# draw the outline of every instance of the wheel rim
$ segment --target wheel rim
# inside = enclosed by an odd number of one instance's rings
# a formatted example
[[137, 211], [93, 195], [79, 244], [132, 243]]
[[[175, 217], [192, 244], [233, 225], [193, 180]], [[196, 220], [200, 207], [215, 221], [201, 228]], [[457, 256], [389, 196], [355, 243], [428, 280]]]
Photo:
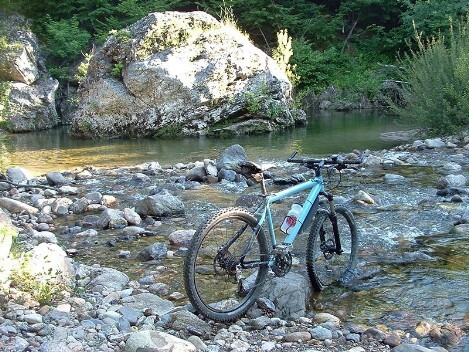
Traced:
[[[245, 253], [244, 262], [259, 261], [261, 257], [261, 253], [255, 230], [243, 218], [237, 217], [223, 219], [209, 227], [200, 243], [194, 265], [194, 286], [201, 304], [211, 311], [224, 313], [241, 309], [250, 299], [259, 280], [257, 268], [242, 269], [240, 263], [242, 262], [241, 255]], [[242, 227], [246, 228], [236, 241], [225, 250], [220, 251], [237, 232]], [[246, 253], [246, 247], [250, 249]]]
[[331, 220], [326, 216], [324, 221], [320, 229], [320, 234], [315, 239], [313, 251], [313, 264], [316, 275], [319, 281], [322, 286], [327, 286], [342, 279], [350, 267], [352, 259], [352, 230], [346, 218], [337, 212], [338, 231], [339, 230], [342, 253], [338, 254], [334, 252], [335, 246], [335, 241]]

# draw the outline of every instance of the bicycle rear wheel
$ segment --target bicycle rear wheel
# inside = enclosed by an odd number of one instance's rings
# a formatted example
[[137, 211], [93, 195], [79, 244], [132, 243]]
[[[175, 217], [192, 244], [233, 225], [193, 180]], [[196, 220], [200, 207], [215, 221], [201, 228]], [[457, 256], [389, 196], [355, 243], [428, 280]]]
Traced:
[[331, 216], [328, 211], [322, 210], [318, 211], [314, 220], [308, 240], [306, 259], [307, 269], [310, 280], [315, 291], [320, 291], [324, 288], [338, 281], [345, 281], [352, 274], [357, 262], [358, 238], [355, 221], [351, 212], [347, 209], [341, 206], [336, 206], [337, 222], [342, 253], [336, 253], [337, 245], [334, 234]]
[[257, 225], [257, 220], [252, 214], [240, 208], [228, 208], [216, 214], [196, 231], [192, 240], [184, 265], [184, 280], [186, 291], [192, 304], [198, 312], [215, 321], [233, 321], [242, 316], [256, 300], [265, 281], [268, 269], [268, 246], [263, 229]]

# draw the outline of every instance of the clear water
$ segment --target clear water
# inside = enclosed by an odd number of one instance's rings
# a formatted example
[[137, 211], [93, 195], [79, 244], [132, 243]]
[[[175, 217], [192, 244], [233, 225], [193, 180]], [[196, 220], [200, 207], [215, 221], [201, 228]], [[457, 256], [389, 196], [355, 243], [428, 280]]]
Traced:
[[98, 168], [135, 165], [150, 161], [158, 161], [161, 165], [200, 160], [207, 158], [216, 159], [222, 150], [233, 144], [243, 145], [250, 159], [256, 160], [260, 159], [265, 160], [284, 159], [299, 146], [306, 155], [322, 155], [350, 151], [354, 149], [366, 149], [377, 150], [395, 145], [396, 141], [385, 141], [380, 138], [380, 133], [403, 129], [393, 123], [393, 118], [381, 112], [365, 112], [332, 112], [311, 114], [308, 125], [304, 127], [287, 129], [266, 135], [252, 136], [240, 136], [226, 139], [200, 138], [185, 138], [169, 140], [140, 139], [122, 140], [92, 140], [72, 139], [69, 135], [66, 127], [23, 134], [13, 134], [0, 140], [1, 159], [0, 166], [4, 169], [11, 166], [21, 166], [36, 175], [59, 170], [72, 170], [78, 167], [93, 166]]

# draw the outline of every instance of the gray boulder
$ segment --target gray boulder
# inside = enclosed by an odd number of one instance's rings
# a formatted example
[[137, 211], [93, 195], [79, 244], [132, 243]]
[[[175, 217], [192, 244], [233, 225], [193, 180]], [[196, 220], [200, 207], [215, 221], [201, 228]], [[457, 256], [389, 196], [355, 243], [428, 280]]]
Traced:
[[93, 270], [92, 275], [93, 279], [89, 282], [88, 287], [94, 292], [99, 292], [106, 291], [110, 292], [122, 290], [129, 281], [129, 279], [127, 275], [117, 270], [110, 268], [100, 268]]
[[306, 305], [311, 293], [310, 283], [302, 274], [290, 273], [283, 277], [276, 277], [266, 283], [261, 294], [261, 297], [265, 297], [272, 301], [275, 305], [277, 314], [281, 319], [296, 319], [305, 315], [306, 311]]
[[50, 77], [39, 51], [38, 41], [33, 33], [28, 28], [30, 24], [22, 17], [17, 15], [5, 16], [0, 15], [0, 27], [6, 39], [6, 46], [0, 51], [0, 80], [5, 81], [4, 91], [8, 98], [1, 115], [7, 121], [6, 128], [14, 132], [22, 132], [48, 128], [57, 125], [59, 120], [55, 105], [55, 93], [58, 87], [58, 81]]
[[104, 229], [109, 228], [122, 228], [128, 225], [127, 221], [124, 217], [124, 212], [119, 210], [113, 209], [105, 209], [101, 215], [98, 224], [99, 227]]
[[194, 135], [217, 135], [267, 132], [272, 130], [306, 122], [304, 112], [291, 110], [291, 85], [286, 75], [272, 59], [255, 46], [243, 35], [225, 26], [205, 12], [169, 12], [153, 13], [110, 36], [101, 48], [96, 51], [90, 62], [88, 74], [78, 92], [80, 105], [72, 117], [72, 133], [77, 136], [92, 138], [101, 137], [118, 137]]
[[247, 155], [244, 149], [240, 144], [236, 144], [227, 148], [221, 153], [216, 165], [218, 170], [226, 169], [227, 170], [232, 170], [239, 173], [241, 170], [241, 164], [246, 162], [248, 159]]
[[165, 258], [167, 253], [168, 249], [166, 245], [162, 243], [155, 243], [145, 247], [140, 253], [139, 251], [139, 256], [142, 260], [147, 261], [149, 261], [155, 259], [161, 259]]
[[152, 196], [148, 196], [140, 201], [135, 208], [135, 211], [140, 215], [145, 216], [149, 216], [164, 217], [183, 214], [185, 210], [183, 202], [178, 198], [169, 193], [170, 192], [164, 189], [158, 193]]
[[32, 177], [29, 172], [25, 169], [18, 167], [11, 167], [6, 170], [6, 173], [11, 182], [18, 184], [26, 184], [28, 180], [32, 178]]

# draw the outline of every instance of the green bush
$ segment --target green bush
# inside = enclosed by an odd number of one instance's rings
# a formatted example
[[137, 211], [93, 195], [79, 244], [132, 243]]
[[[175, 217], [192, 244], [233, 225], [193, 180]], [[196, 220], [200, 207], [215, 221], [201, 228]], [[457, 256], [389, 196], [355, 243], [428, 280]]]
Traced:
[[448, 41], [442, 36], [425, 41], [417, 32], [416, 39], [419, 49], [410, 53], [403, 61], [404, 69], [402, 78], [406, 83], [404, 87], [404, 97], [407, 105], [402, 108], [394, 107], [395, 111], [405, 120], [418, 122], [429, 135], [455, 134], [469, 125], [469, 34], [466, 27], [462, 27], [456, 33], [452, 33]]

